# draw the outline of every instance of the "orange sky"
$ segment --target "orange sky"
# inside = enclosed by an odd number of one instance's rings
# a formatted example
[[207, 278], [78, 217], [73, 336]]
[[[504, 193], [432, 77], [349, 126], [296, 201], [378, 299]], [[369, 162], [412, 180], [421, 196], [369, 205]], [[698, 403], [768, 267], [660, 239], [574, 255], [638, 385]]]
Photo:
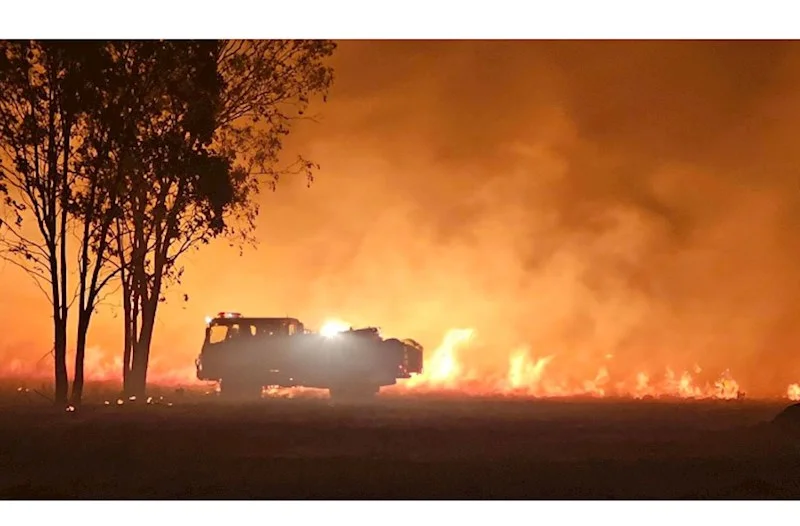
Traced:
[[[414, 338], [433, 349], [450, 327], [474, 327], [478, 339], [464, 359], [481, 370], [505, 369], [512, 349], [526, 344], [539, 356], [554, 355], [553, 370], [594, 372], [610, 355], [619, 373], [667, 366], [720, 371], [728, 367], [747, 391], [777, 392], [800, 379], [800, 305], [800, 185], [797, 123], [800, 119], [800, 46], [788, 43], [642, 42], [341, 42], [334, 61], [336, 81], [327, 104], [314, 106], [319, 122], [300, 124], [288, 145], [287, 155], [301, 151], [323, 166], [311, 188], [302, 181], [282, 180], [276, 193], [264, 192], [259, 223], [260, 247], [241, 256], [220, 242], [189, 257], [183, 286], [171, 289], [170, 302], [161, 307], [153, 351], [154, 367], [191, 367], [202, 340], [204, 315], [227, 309], [255, 315], [292, 315], [317, 328], [330, 315], [358, 325], [379, 325], [387, 334]], [[49, 350], [52, 339], [46, 300], [24, 275], [6, 264], [0, 273], [3, 289], [0, 358], [33, 361]], [[104, 306], [90, 333], [95, 352], [115, 357], [121, 350], [121, 312]], [[191, 296], [188, 305], [179, 301], [183, 291]]]

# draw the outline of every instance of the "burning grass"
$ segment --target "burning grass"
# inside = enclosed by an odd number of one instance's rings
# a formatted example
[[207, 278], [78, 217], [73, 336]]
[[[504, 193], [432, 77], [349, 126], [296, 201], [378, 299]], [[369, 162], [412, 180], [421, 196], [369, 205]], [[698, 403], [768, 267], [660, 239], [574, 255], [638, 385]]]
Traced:
[[[610, 354], [589, 373], [579, 374], [566, 368], [561, 356], [554, 354], [537, 355], [526, 347], [517, 348], [508, 354], [505, 367], [489, 371], [476, 367], [468, 358], [475, 339], [474, 330], [466, 328], [447, 331], [439, 345], [426, 353], [424, 373], [382, 390], [384, 394], [391, 396], [407, 396], [413, 394], [447, 396], [522, 398], [592, 398], [734, 400], [746, 398], [745, 389], [729, 370], [709, 372], [696, 365], [689, 369], [640, 370], [632, 373], [619, 373]], [[217, 393], [217, 385], [198, 381], [193, 366], [170, 368], [156, 361], [151, 368], [148, 393], [156, 397], [181, 393], [194, 397], [214, 397]], [[86, 374], [89, 379], [84, 395], [87, 400], [115, 403], [119, 400], [125, 403], [118, 378], [121, 365], [117, 359], [107, 360], [99, 349], [91, 349], [87, 355]], [[17, 392], [18, 398], [47, 398], [50, 394], [50, 365], [46, 363], [26, 364], [17, 361], [10, 364], [3, 373], [7, 381]], [[327, 391], [315, 389], [266, 387], [261, 396], [265, 398], [312, 398], [327, 397]], [[771, 397], [800, 401], [800, 384], [796, 383], [786, 387], [776, 386]]]

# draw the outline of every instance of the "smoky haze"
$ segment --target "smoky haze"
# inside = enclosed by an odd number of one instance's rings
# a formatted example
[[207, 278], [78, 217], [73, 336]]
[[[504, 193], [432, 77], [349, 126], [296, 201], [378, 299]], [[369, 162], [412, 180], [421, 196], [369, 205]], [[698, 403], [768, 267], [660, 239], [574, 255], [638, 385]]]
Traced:
[[[728, 369], [748, 393], [778, 394], [800, 379], [797, 320], [800, 300], [800, 211], [796, 122], [800, 116], [800, 46], [782, 42], [382, 42], [341, 42], [334, 63], [336, 79], [328, 104], [317, 106], [318, 122], [301, 123], [287, 146], [287, 156], [301, 151], [322, 165], [315, 182], [283, 179], [275, 193], [264, 192], [259, 223], [260, 247], [241, 256], [222, 241], [188, 258], [184, 285], [173, 288], [155, 330], [154, 367], [191, 367], [201, 341], [204, 315], [233, 309], [255, 315], [293, 315], [315, 328], [331, 316], [356, 325], [379, 325], [387, 334], [415, 338], [431, 351], [451, 327], [474, 327], [477, 341], [462, 357], [467, 369], [503, 373], [512, 350], [527, 345], [532, 357], [554, 356], [548, 374], [591, 378], [602, 365], [614, 376], [699, 367], [713, 375]], [[6, 357], [35, 360], [50, 347], [45, 300], [8, 265], [1, 276], [11, 299], [0, 306], [0, 315], [12, 320], [3, 340]], [[121, 347], [121, 315], [107, 306], [91, 332], [94, 343], [114, 358]]]

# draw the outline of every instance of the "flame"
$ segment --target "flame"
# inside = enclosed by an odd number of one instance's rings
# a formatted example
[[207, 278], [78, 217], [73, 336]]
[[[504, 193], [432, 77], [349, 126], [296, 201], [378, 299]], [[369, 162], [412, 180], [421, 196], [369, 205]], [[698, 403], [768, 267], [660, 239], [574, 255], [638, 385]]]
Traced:
[[[425, 372], [399, 384], [390, 392], [417, 391], [457, 391], [468, 395], [538, 397], [590, 396], [595, 397], [615, 396], [641, 399], [645, 397], [667, 397], [691, 399], [713, 399], [728, 400], [744, 396], [739, 384], [726, 369], [711, 383], [699, 383], [695, 377], [704, 371], [695, 363], [690, 370], [678, 372], [668, 367], [661, 377], [642, 371], [629, 378], [617, 379], [613, 377], [612, 364], [607, 363], [599, 367], [593, 376], [580, 380], [563, 378], [549, 369], [557, 360], [556, 355], [533, 356], [529, 348], [518, 348], [509, 355], [506, 373], [498, 377], [479, 373], [468, 368], [461, 358], [462, 353], [474, 338], [474, 331], [470, 329], [453, 329], [446, 334], [441, 343], [425, 360]], [[604, 354], [605, 360], [610, 361], [614, 355]], [[800, 386], [797, 395], [800, 399]]]
[[666, 394], [683, 398], [702, 398], [703, 393], [699, 387], [695, 386], [691, 375], [688, 371], [684, 371], [678, 378], [671, 368], [667, 368], [665, 379], [665, 384]]
[[[461, 395], [519, 397], [557, 397], [580, 396], [603, 397], [708, 399], [731, 400], [743, 397], [742, 387], [729, 370], [724, 370], [716, 378], [697, 364], [691, 364], [687, 369], [666, 367], [662, 370], [635, 370], [622, 374], [616, 367], [614, 353], [599, 353], [597, 368], [582, 373], [570, 369], [570, 355], [551, 352], [543, 352], [524, 346], [515, 348], [505, 356], [500, 355], [500, 361], [494, 370], [478, 368], [472, 358], [477, 334], [472, 328], [455, 328], [446, 332], [438, 346], [425, 353], [424, 372], [382, 390], [388, 394], [449, 392]], [[86, 354], [85, 372], [88, 382], [121, 382], [121, 356], [111, 356], [101, 348], [89, 347]], [[151, 363], [147, 381], [154, 385], [177, 387], [206, 385], [196, 379], [196, 372], [192, 361], [181, 367], [170, 367], [156, 357]], [[42, 360], [34, 363], [11, 359], [2, 369], [3, 376], [30, 379], [49, 379], [52, 372], [52, 360]], [[327, 395], [325, 390], [298, 388], [278, 388], [265, 386], [264, 397], [286, 397]], [[347, 323], [334, 319], [326, 322], [320, 332], [329, 336], [350, 328]], [[775, 393], [794, 401], [800, 401], [800, 383], [794, 383], [782, 391], [778, 388]], [[122, 405], [134, 400], [112, 399], [108, 405]], [[19, 393], [29, 392], [27, 388], [19, 387]]]
[[635, 386], [633, 393], [633, 397], [636, 398], [653, 397], [656, 393], [655, 389], [650, 384], [650, 379], [648, 375], [643, 372], [636, 373]]
[[738, 383], [732, 377], [729, 371], [726, 370], [714, 384], [716, 391], [716, 398], [725, 399], [735, 399], [743, 395], [743, 393]]
[[423, 374], [410, 378], [407, 383], [408, 387], [421, 386], [429, 388], [451, 388], [456, 387], [457, 382], [464, 377], [464, 371], [461, 363], [458, 358], [458, 350], [472, 339], [473, 332], [471, 329], [453, 329], [446, 334], [442, 342], [429, 358], [425, 360], [425, 365]]
[[[88, 382], [98, 382], [121, 383], [122, 369], [122, 357], [108, 352], [104, 349], [97, 347], [91, 346], [86, 349], [84, 365], [84, 375]], [[177, 367], [168, 366], [161, 358], [155, 357], [151, 361], [148, 371], [148, 382], [156, 385], [169, 386], [191, 385], [200, 383], [196, 377], [196, 370], [194, 364], [190, 361], [183, 366]], [[0, 376], [10, 378], [21, 378], [33, 380], [50, 380], [52, 376], [52, 355], [45, 359], [29, 362], [16, 359], [4, 364], [0, 370]], [[72, 358], [68, 357], [68, 364]], [[72, 375], [71, 368], [68, 374]]]
[[512, 391], [535, 389], [540, 385], [545, 368], [551, 360], [551, 356], [531, 361], [527, 355], [527, 351], [523, 349], [512, 355], [509, 361], [509, 368], [507, 377], [508, 385], [508, 389]]

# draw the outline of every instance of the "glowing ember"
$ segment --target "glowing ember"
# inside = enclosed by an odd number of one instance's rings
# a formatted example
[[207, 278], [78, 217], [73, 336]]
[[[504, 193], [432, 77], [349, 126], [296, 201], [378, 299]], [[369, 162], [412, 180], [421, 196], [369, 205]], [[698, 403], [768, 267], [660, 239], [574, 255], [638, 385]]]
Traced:
[[796, 401], [800, 401], [800, 383], [796, 383], [790, 385], [787, 390], [787, 396], [789, 400]]

